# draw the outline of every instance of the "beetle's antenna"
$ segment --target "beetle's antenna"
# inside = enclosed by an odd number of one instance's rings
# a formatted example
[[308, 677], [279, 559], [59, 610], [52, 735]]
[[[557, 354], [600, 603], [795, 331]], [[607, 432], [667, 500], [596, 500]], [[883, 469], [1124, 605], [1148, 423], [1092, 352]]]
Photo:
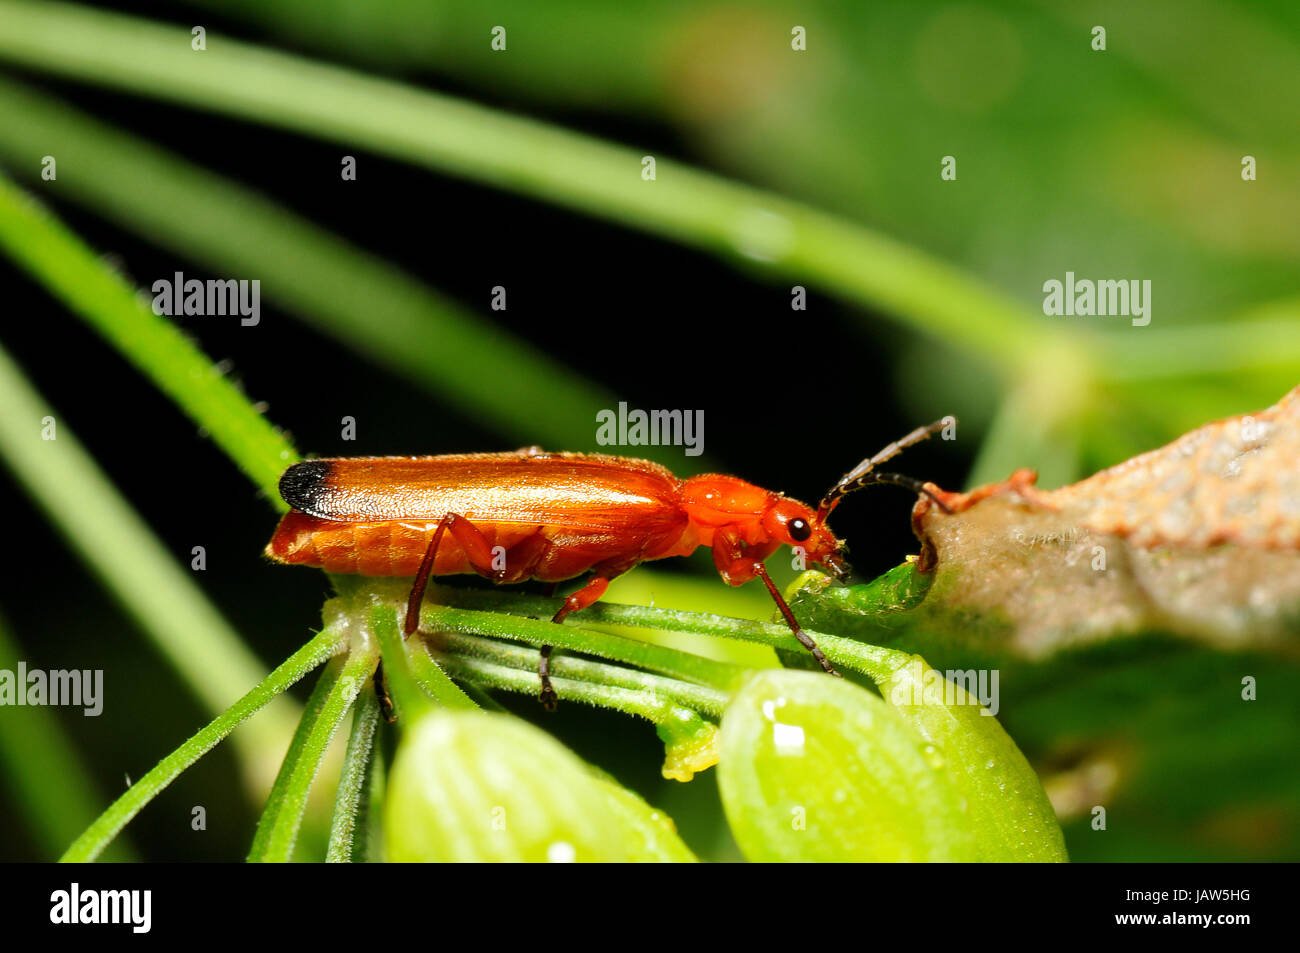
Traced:
[[928, 496], [947, 513], [949, 508], [924, 486], [924, 482], [900, 474], [875, 472], [875, 467], [899, 454], [903, 450], [924, 440], [945, 427], [956, 423], [956, 418], [949, 416], [917, 429], [886, 447], [873, 456], [863, 461], [850, 471], [827, 492], [819, 505], [817, 515], [819, 521], [824, 521], [844, 496], [866, 486], [878, 483], [889, 483], [903, 486]]

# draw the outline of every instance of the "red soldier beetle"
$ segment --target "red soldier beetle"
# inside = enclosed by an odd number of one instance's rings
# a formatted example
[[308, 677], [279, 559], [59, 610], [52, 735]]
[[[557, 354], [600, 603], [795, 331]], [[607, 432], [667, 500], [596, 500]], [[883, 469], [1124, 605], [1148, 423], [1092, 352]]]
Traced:
[[[945, 505], [918, 480], [874, 468], [953, 421], [949, 417], [912, 432], [859, 464], [830, 489], [816, 508], [728, 475], [708, 474], [682, 479], [650, 461], [594, 454], [546, 453], [535, 447], [515, 452], [417, 457], [334, 458], [303, 461], [285, 470], [278, 487], [291, 511], [283, 517], [265, 552], [275, 561], [372, 576], [414, 576], [403, 627], [408, 636], [418, 628], [420, 606], [430, 577], [473, 572], [500, 584], [534, 579], [554, 583], [591, 571], [590, 579], [567, 598], [552, 619], [556, 624], [600, 599], [612, 579], [644, 561], [691, 554], [698, 546], [710, 547], [720, 578], [733, 587], [759, 577], [797, 639], [830, 675], [839, 675], [812, 638], [803, 631], [763, 564], [780, 545], [801, 547], [808, 563], [821, 566], [842, 582], [850, 571], [842, 556], [846, 548], [825, 525], [843, 496], [876, 482], [901, 485]], [[542, 704], [554, 707], [547, 646], [542, 646], [539, 668]]]

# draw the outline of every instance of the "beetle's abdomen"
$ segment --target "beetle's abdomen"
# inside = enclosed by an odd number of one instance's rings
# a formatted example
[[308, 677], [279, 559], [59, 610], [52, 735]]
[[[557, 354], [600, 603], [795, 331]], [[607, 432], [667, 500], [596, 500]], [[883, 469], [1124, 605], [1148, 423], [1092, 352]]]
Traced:
[[[321, 520], [293, 510], [283, 518], [266, 549], [266, 555], [279, 562], [317, 567], [331, 573], [382, 576], [412, 575], [417, 571], [429, 539], [423, 529], [409, 529], [396, 522], [374, 523], [344, 523]], [[439, 564], [459, 553], [458, 547], [448, 546], [446, 554], [439, 552]]]
[[[324, 520], [292, 510], [282, 519], [266, 549], [266, 555], [279, 562], [320, 568], [331, 573], [377, 576], [408, 576], [416, 573], [428, 547], [435, 526], [422, 522], [390, 521], [348, 523]], [[476, 572], [451, 533], [445, 533], [440, 543], [433, 571], [434, 576]], [[523, 526], [502, 528], [498, 525], [477, 526], [491, 545], [509, 547], [521, 539], [536, 532], [538, 528]]]

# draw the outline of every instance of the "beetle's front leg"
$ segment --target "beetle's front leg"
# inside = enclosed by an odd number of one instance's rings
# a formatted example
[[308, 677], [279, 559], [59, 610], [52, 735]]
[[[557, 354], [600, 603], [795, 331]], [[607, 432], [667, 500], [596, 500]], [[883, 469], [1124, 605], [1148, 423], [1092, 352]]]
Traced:
[[838, 673], [812, 638], [803, 630], [780, 592], [771, 579], [762, 561], [778, 547], [776, 543], [746, 547], [734, 530], [722, 529], [715, 533], [712, 549], [715, 566], [723, 580], [733, 586], [745, 583], [756, 577], [762, 580], [797, 640], [809, 651], [827, 673], [839, 677]]

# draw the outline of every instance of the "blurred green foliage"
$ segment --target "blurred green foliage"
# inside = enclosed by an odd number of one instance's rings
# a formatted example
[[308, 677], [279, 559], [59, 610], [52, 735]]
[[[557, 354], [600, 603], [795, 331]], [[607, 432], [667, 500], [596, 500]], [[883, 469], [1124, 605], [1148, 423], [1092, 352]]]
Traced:
[[[242, 19], [293, 43], [373, 68], [448, 79], [549, 108], [601, 113], [650, 112], [677, 126], [692, 149], [732, 175], [846, 215], [969, 269], [1039, 315], [1044, 280], [1065, 275], [1150, 278], [1154, 291], [1152, 326], [1124, 335], [1116, 348], [1140, 350], [1149, 375], [1180, 356], [1150, 339], [1165, 330], [1215, 322], [1221, 335], [1262, 308], [1276, 321], [1270, 339], [1255, 340], [1248, 374], [1228, 363], [1229, 342], [1215, 363], [1174, 381], [1115, 383], [1088, 391], [1080, 458], [1060, 482], [1139, 452], [1210, 419], [1266, 406], [1300, 379], [1300, 286], [1300, 127], [1300, 14], [1287, 2], [1109, 3], [965, 2], [946, 4], [819, 2], [665, 2], [604, 5], [576, 0], [543, 4], [506, 0], [486, 11], [471, 0], [400, 0], [374, 7], [345, 0], [267, 4], [244, 0], [210, 0], [180, 5]], [[995, 409], [982, 370], [957, 355], [935, 355], [935, 341], [918, 341], [913, 355], [899, 365], [901, 395], [916, 401], [920, 418], [936, 403], [963, 407], [965, 424], [986, 423]], [[791, 56], [790, 31], [795, 24], [807, 27], [808, 51]], [[498, 23], [507, 27], [508, 53], [493, 53], [488, 32]], [[958, 179], [941, 183], [938, 170], [943, 155], [957, 158]], [[1247, 154], [1258, 160], [1258, 180], [1242, 181], [1240, 160]], [[1106, 28], [1106, 51], [1092, 50], [1093, 26]], [[911, 381], [927, 382], [923, 402]]]

